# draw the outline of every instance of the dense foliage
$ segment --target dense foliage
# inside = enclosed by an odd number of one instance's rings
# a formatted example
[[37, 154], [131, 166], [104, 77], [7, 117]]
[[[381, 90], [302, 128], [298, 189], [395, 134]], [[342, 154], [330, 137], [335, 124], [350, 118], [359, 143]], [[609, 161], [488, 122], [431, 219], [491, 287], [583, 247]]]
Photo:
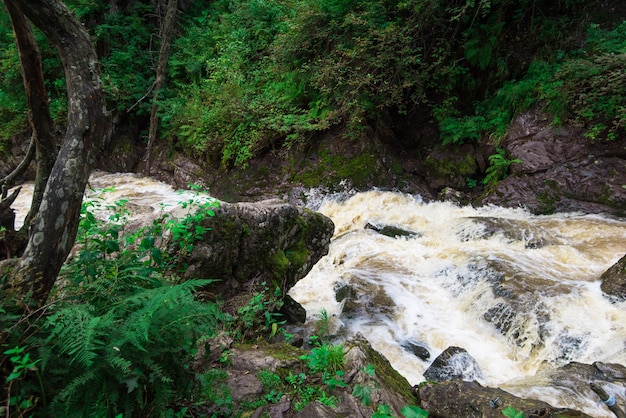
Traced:
[[[50, 303], [41, 310], [16, 319], [10, 313], [0, 308], [2, 352], [13, 357], [4, 357], [0, 363], [0, 373], [9, 385], [3, 393], [2, 409], [12, 416], [26, 416], [34, 410], [38, 416], [132, 416], [161, 415], [176, 399], [183, 399], [195, 390], [197, 383], [189, 367], [201, 338], [211, 337], [230, 320], [215, 303], [197, 301], [194, 290], [209, 283], [207, 279], [179, 282], [177, 260], [180, 253], [188, 250], [198, 237], [196, 221], [207, 216], [213, 216], [213, 201], [192, 205], [184, 202], [190, 209], [189, 215], [184, 219], [169, 220], [165, 216], [146, 227], [136, 230], [128, 229], [129, 220], [122, 201], [108, 209], [98, 200], [85, 202], [78, 236], [76, 253], [65, 264]], [[162, 236], [170, 234], [173, 240], [170, 251], [161, 250], [158, 243]], [[96, 213], [112, 209], [112, 215], [105, 221]]]
[[[571, 118], [587, 126], [590, 139], [613, 138], [623, 129], [623, 59], [625, 38], [623, 25], [586, 1], [441, 0], [219, 0], [191, 2], [180, 16], [169, 64], [168, 86], [159, 96], [162, 134], [171, 144], [199, 157], [226, 165], [242, 165], [266, 150], [303, 143], [334, 126], [342, 134], [359, 140], [372, 131], [391, 129], [398, 118], [439, 125], [442, 143], [474, 142], [490, 135], [499, 138], [515, 114], [538, 102], [554, 113], [556, 123]], [[91, 30], [101, 58], [110, 108], [130, 117], [145, 129], [158, 53], [158, 33], [163, 9], [146, 0], [113, 3], [70, 0], [66, 1]], [[21, 92], [19, 67], [7, 17], [1, 14], [0, 59], [0, 118], [4, 140], [26, 126], [25, 101]], [[64, 84], [59, 62], [43, 37], [39, 36], [55, 119], [62, 124]]]

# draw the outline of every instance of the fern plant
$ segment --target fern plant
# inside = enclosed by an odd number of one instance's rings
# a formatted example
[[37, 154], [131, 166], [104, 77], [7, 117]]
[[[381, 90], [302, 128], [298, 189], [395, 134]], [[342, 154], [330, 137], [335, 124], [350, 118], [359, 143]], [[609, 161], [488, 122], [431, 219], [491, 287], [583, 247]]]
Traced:
[[216, 305], [195, 301], [192, 290], [209, 282], [205, 280], [185, 282], [174, 286], [167, 285], [137, 290], [133, 294], [111, 303], [98, 306], [88, 303], [63, 303], [46, 321], [47, 336], [40, 350], [42, 370], [48, 381], [53, 381], [61, 390], [56, 393], [50, 407], [52, 416], [105, 416], [122, 413], [126, 416], [149, 416], [165, 409], [172, 400], [184, 398], [194, 387], [193, 374], [187, 368], [195, 352], [195, 342], [203, 335], [211, 335], [218, 328], [222, 314]]
[[[60, 281], [67, 284], [57, 290], [57, 299], [45, 321], [38, 339], [41, 371], [47, 388], [51, 388], [51, 403], [45, 413], [54, 416], [159, 416], [175, 399], [185, 399], [198, 385], [189, 366], [196, 351], [196, 342], [202, 337], [211, 336], [228, 320], [216, 304], [195, 300], [194, 289], [208, 285], [211, 280], [192, 280], [176, 284], [177, 280], [169, 268], [172, 262], [155, 245], [155, 236], [161, 234], [163, 226], [159, 222], [136, 231], [127, 231], [124, 204], [117, 204], [109, 222], [100, 221], [91, 211], [102, 203], [86, 203], [78, 239], [79, 249], [64, 267]], [[183, 248], [199, 236], [182, 234], [178, 239], [186, 241]], [[176, 225], [171, 219], [166, 226]]]
[[482, 183], [488, 186], [493, 185], [500, 180], [504, 179], [507, 175], [510, 167], [513, 163], [521, 163], [521, 160], [517, 159], [507, 159], [505, 156], [505, 151], [501, 149], [497, 149], [497, 152], [489, 157], [489, 166], [486, 171], [486, 175]]

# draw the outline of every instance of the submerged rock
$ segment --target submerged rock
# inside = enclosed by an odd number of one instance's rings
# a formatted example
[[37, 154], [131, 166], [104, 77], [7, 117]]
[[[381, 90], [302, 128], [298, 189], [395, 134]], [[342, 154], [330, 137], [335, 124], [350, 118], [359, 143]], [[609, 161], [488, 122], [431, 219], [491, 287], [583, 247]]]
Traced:
[[477, 234], [468, 235], [466, 230], [459, 231], [459, 234], [462, 240], [467, 241], [479, 239], [486, 239], [500, 233], [506, 239], [510, 241], [519, 241], [524, 242], [526, 248], [535, 249], [551, 245], [559, 245], [564, 244], [565, 240], [550, 233], [540, 226], [534, 225], [527, 221], [492, 217], [471, 217], [470, 220], [474, 223], [482, 226], [482, 230]]
[[424, 345], [411, 340], [402, 341], [401, 345], [403, 348], [412, 353], [417, 357], [426, 362], [430, 357], [430, 353], [428, 349]]
[[372, 230], [380, 234], [393, 238], [405, 237], [412, 238], [422, 236], [418, 232], [410, 231], [401, 227], [392, 225], [379, 225], [368, 222], [365, 226], [365, 230], [366, 229]]
[[619, 364], [596, 362], [590, 364], [571, 362], [557, 368], [543, 370], [532, 376], [514, 380], [502, 386], [502, 388], [527, 398], [539, 397], [545, 394], [549, 397], [543, 400], [558, 399], [559, 405], [568, 408], [581, 411], [595, 417], [609, 417], [614, 415], [607, 405], [603, 403], [598, 393], [598, 389], [614, 398], [616, 406], [622, 409], [626, 402], [626, 382], [624, 378], [626, 374], [626, 367]]

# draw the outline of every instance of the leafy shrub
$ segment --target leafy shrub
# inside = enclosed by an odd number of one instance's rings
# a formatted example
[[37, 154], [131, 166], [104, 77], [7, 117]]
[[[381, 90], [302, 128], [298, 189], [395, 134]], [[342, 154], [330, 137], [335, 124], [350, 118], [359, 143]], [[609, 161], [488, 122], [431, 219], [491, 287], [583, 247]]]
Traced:
[[117, 296], [111, 304], [97, 306], [87, 303], [79, 303], [60, 306], [45, 320], [46, 337], [40, 350], [42, 358], [42, 371], [47, 379], [53, 379], [60, 390], [55, 395], [50, 409], [58, 416], [89, 416], [116, 413], [147, 415], [154, 411], [164, 410], [173, 399], [181, 399], [193, 389], [193, 374], [185, 368], [193, 357], [195, 342], [201, 335], [210, 334], [218, 327], [219, 310], [213, 305], [195, 301], [192, 292], [195, 288], [206, 285], [208, 281], [190, 281], [177, 285], [164, 285], [135, 291], [126, 297]]
[[[38, 369], [46, 393], [23, 378], [18, 382], [25, 391], [22, 398], [49, 399], [49, 405], [40, 405], [48, 416], [141, 416], [160, 415], [174, 401], [183, 399], [201, 388], [189, 366], [195, 354], [197, 341], [202, 337], [210, 337], [229, 320], [216, 304], [195, 300], [194, 290], [208, 284], [210, 280], [191, 280], [177, 284], [175, 263], [155, 246], [155, 237], [164, 231], [159, 223], [134, 231], [126, 231], [127, 219], [123, 202], [113, 206], [114, 213], [106, 223], [95, 216], [94, 211], [101, 209], [101, 203], [97, 200], [85, 203], [77, 241], [78, 250], [63, 267], [53, 299], [44, 317], [30, 326], [37, 331], [21, 339], [36, 354]], [[182, 249], [199, 236], [192, 234], [186, 237], [184, 233], [178, 237]], [[165, 227], [179, 226], [183, 232], [187, 227], [170, 220]], [[31, 364], [24, 355], [20, 364]], [[204, 208], [201, 216], [212, 216]]]
[[575, 119], [585, 123], [588, 129], [586, 136], [592, 139], [615, 139], [619, 133], [623, 133], [626, 127], [626, 53], [616, 55], [608, 54], [597, 56], [592, 60], [581, 59], [569, 62], [563, 65], [557, 76], [568, 99], [569, 107]]
[[261, 283], [262, 289], [253, 294], [248, 304], [238, 309], [236, 319], [238, 325], [234, 332], [235, 336], [242, 340], [252, 339], [264, 333], [271, 338], [277, 333], [277, 328], [279, 324], [283, 324], [286, 322], [280, 320], [282, 315], [278, 312], [283, 305], [281, 289], [277, 287], [274, 292], [270, 292], [269, 288], [265, 282]]

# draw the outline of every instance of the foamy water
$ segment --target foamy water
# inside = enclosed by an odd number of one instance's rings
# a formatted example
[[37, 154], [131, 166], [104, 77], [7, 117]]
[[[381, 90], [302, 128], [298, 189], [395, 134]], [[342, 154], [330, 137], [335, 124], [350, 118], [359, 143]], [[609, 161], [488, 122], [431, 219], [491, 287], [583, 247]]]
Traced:
[[[100, 210], [96, 210], [104, 220], [110, 212], [105, 208], [123, 200], [130, 213], [129, 217], [131, 220], [156, 214], [167, 213], [180, 208], [182, 202], [187, 202], [192, 199], [198, 201], [211, 198], [205, 193], [197, 193], [187, 190], [176, 190], [167, 184], [154, 179], [131, 173], [110, 173], [95, 171], [90, 177], [85, 194], [86, 201], [101, 202]], [[22, 225], [31, 203], [33, 188], [33, 183], [27, 183], [20, 185], [22, 189], [12, 207], [16, 212], [15, 228], [19, 229]]]
[[[451, 203], [423, 203], [419, 198], [397, 193], [373, 191], [357, 194], [346, 200], [327, 199], [318, 210], [335, 221], [336, 229], [329, 253], [289, 293], [306, 308], [310, 318], [325, 309], [339, 325], [363, 334], [413, 385], [425, 380], [423, 374], [433, 359], [449, 346], [464, 347], [482, 369], [481, 384], [507, 388], [507, 384], [551, 367], [557, 367], [572, 361], [591, 363], [595, 361], [626, 363], [626, 304], [610, 302], [601, 292], [599, 276], [626, 253], [626, 221], [607, 218], [598, 215], [566, 214], [535, 216], [521, 209], [459, 207]], [[337, 302], [333, 288], [349, 285], [364, 307], [357, 316], [342, 313], [344, 302]], [[417, 234], [411, 238], [391, 238], [365, 228], [367, 223], [398, 226]], [[416, 342], [430, 350], [431, 358], [424, 362], [401, 346], [406, 341]], [[605, 407], [596, 407], [592, 399], [575, 405], [594, 416], [612, 416]], [[543, 390], [540, 398], [558, 406], [561, 395]], [[507, 328], [503, 331], [496, 328], [497, 319], [485, 320], [490, 313], [506, 317]], [[501, 231], [486, 233], [485, 224], [506, 225]], [[493, 293], [497, 288], [513, 292], [514, 297], [503, 297]], [[509, 386], [521, 395], [527, 392], [517, 383]], [[516, 311], [500, 309], [503, 305], [517, 307]]]

